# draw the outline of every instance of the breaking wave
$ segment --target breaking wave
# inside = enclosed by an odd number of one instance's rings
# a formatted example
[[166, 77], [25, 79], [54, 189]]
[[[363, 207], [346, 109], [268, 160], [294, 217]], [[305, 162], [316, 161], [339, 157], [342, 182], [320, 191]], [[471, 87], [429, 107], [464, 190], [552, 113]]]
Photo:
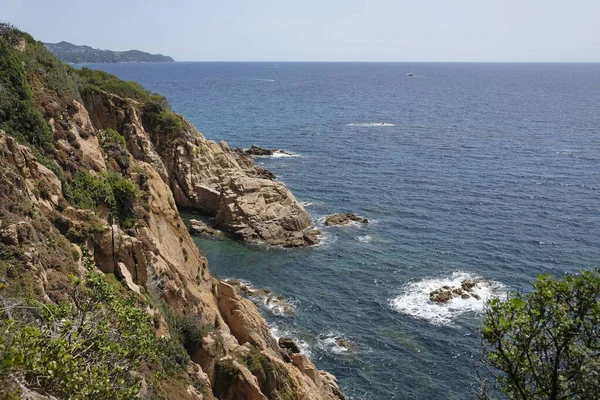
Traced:
[[[456, 318], [466, 313], [478, 313], [483, 311], [486, 302], [493, 297], [498, 297], [506, 292], [504, 285], [498, 282], [485, 280], [478, 276], [464, 272], [454, 272], [450, 277], [426, 279], [408, 284], [401, 288], [400, 295], [390, 300], [391, 307], [398, 312], [408, 315], [414, 318], [423, 319], [435, 326], [452, 325]], [[472, 292], [478, 295], [480, 299], [472, 297], [465, 299], [456, 296], [446, 303], [438, 303], [431, 301], [429, 296], [431, 292], [444, 286], [460, 287], [462, 281], [468, 279], [479, 280]]]

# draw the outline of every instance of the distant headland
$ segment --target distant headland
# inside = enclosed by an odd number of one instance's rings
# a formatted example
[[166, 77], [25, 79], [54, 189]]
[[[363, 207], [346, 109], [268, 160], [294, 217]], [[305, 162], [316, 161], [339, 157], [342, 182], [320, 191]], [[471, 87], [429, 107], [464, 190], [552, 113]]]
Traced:
[[70, 63], [129, 63], [152, 62], [174, 62], [173, 58], [159, 54], [152, 54], [138, 50], [120, 51], [116, 51], [96, 49], [86, 45], [80, 46], [64, 41], [57, 43], [44, 43], [45, 47], [63, 62]]

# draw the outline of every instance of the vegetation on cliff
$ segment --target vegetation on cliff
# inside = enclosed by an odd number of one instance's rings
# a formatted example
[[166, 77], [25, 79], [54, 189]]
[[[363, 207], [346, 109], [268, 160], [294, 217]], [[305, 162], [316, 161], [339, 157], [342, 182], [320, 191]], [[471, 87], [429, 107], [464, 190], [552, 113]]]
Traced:
[[[177, 181], [186, 169], [216, 184], [230, 177], [250, 179], [229, 152], [207, 140], [181, 116], [173, 112], [166, 99], [133, 82], [125, 82], [112, 75], [84, 68], [79, 70], [61, 63], [39, 42], [10, 25], [0, 23], [0, 398], [52, 396], [58, 398], [147, 398], [213, 399], [213, 393], [222, 393], [221, 400], [231, 400], [251, 394], [252, 398], [290, 399], [300, 397], [332, 400], [343, 398], [333, 376], [318, 370], [305, 357], [300, 368], [284, 357], [255, 306], [232, 290], [223, 292], [207, 270], [206, 260], [201, 256], [178, 213], [175, 196], [180, 202], [185, 197]], [[284, 185], [267, 180], [269, 192], [288, 204], [295, 200]], [[201, 193], [214, 201], [214, 188]], [[234, 386], [223, 388], [218, 383], [235, 382]], [[189, 184], [184, 190], [197, 192], [197, 187]], [[270, 228], [281, 228], [276, 220]], [[185, 158], [170, 159], [175, 153]], [[252, 171], [251, 161], [244, 166]]]
[[[92, 214], [84, 218], [81, 225], [74, 227], [59, 213], [41, 214], [35, 203], [23, 197], [23, 179], [4, 165], [0, 165], [2, 180], [0, 184], [0, 227], [15, 231], [2, 230], [0, 246], [0, 398], [15, 398], [34, 390], [61, 398], [133, 398], [145, 384], [149, 393], [161, 394], [160, 382], [171, 380], [188, 381], [187, 368], [190, 360], [186, 349], [197, 347], [206, 331], [194, 319], [171, 312], [171, 320], [187, 321], [174, 323], [172, 339], [157, 337], [152, 319], [145, 310], [152, 302], [126, 291], [118, 281], [99, 272], [84, 243], [103, 229], [102, 223]], [[77, 136], [86, 131], [78, 126], [76, 134], [72, 126], [73, 100], [81, 101], [80, 90], [111, 90], [140, 100], [159, 99], [135, 83], [121, 81], [107, 74], [85, 70], [79, 71], [64, 65], [28, 35], [3, 23], [0, 27], [0, 129], [31, 149], [38, 160], [51, 169], [61, 180], [64, 196], [58, 208], [63, 209], [69, 206], [94, 212], [117, 223], [124, 229], [136, 228], [143, 191], [127, 174], [129, 163], [124, 137], [114, 130], [102, 131], [102, 144], [117, 161], [119, 171], [101, 172], [86, 168], [79, 153]], [[39, 180], [35, 194], [42, 200], [52, 197], [47, 184]], [[43, 268], [46, 283], [43, 289], [36, 280], [35, 270]], [[82, 263], [88, 271], [83, 275], [76, 264]], [[73, 244], [81, 245], [80, 252]], [[48, 121], [54, 122], [54, 131]]]

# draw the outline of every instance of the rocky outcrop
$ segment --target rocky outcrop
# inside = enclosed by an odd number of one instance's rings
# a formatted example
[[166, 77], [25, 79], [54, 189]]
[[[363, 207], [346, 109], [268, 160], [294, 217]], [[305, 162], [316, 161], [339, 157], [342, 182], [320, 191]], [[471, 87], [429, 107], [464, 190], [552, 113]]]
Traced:
[[252, 145], [250, 148], [246, 149], [236, 148], [232, 149], [233, 152], [240, 154], [245, 154], [251, 156], [272, 156], [276, 154], [288, 155], [291, 156], [292, 154], [281, 149], [265, 149], [260, 147], [256, 145]]
[[222, 233], [219, 231], [210, 227], [202, 221], [194, 219], [189, 220], [189, 232], [194, 235], [198, 235], [216, 237], [222, 237]]
[[269, 327], [260, 315], [252, 302], [239, 296], [236, 289], [232, 286], [220, 280], [218, 287], [218, 302], [219, 310], [229, 328], [240, 344], [250, 343], [261, 349], [270, 349], [274, 351], [278, 350], [278, 345], [270, 333]]
[[171, 187], [177, 206], [191, 208], [207, 216], [215, 218], [217, 228], [228, 232], [243, 241], [258, 242], [289, 247], [301, 247], [318, 243], [318, 236], [305, 231], [310, 225], [310, 218], [304, 209], [285, 185], [274, 180], [272, 173], [254, 164], [249, 156], [230, 150], [226, 143], [218, 144], [203, 137], [197, 129], [181, 116], [177, 116], [182, 122], [175, 131], [166, 131], [151, 110], [139, 112], [139, 107], [136, 102], [105, 93], [92, 92], [84, 94], [83, 98], [91, 119], [97, 128], [111, 128], [123, 133], [127, 141], [127, 146], [134, 158], [149, 163]]
[[346, 225], [352, 222], [356, 222], [364, 224], [369, 223], [368, 219], [360, 217], [354, 214], [350, 213], [340, 213], [327, 216], [325, 220], [325, 225], [329, 226], [340, 225]]
[[0, 130], [0, 164], [7, 166], [11, 166], [18, 173], [14, 184], [22, 195], [26, 196], [31, 200], [44, 209], [49, 211], [57, 207], [62, 196], [62, 184], [55, 174], [37, 161], [28, 147], [18, 144], [15, 139], [7, 135], [4, 131]]
[[478, 279], [468, 279], [461, 281], [461, 286], [452, 286], [446, 285], [429, 293], [429, 296], [431, 301], [442, 304], [450, 302], [454, 298], [468, 299], [473, 298], [477, 300], [481, 300], [481, 296], [474, 291], [480, 283], [484, 285], [485, 281]]
[[279, 346], [280, 348], [289, 350], [292, 353], [300, 353], [301, 351], [299, 347], [294, 341], [292, 338], [286, 337], [281, 337], [278, 341]]
[[279, 182], [253, 178], [242, 175], [237, 175], [227, 179], [222, 183], [215, 221], [216, 227], [229, 232], [245, 241], [252, 242], [264, 241], [272, 245], [280, 245], [286, 247], [298, 247], [310, 245], [318, 241], [307, 229], [311, 222], [307, 213], [285, 186]]

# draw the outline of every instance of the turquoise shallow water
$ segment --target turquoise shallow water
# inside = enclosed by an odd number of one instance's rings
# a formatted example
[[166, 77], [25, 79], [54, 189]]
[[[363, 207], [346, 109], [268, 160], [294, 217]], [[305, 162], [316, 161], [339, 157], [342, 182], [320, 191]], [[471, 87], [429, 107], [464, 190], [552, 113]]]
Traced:
[[[526, 290], [536, 274], [547, 271], [559, 274], [599, 265], [600, 255], [600, 134], [600, 64], [411, 64], [415, 77], [406, 77], [406, 64], [202, 63], [95, 65], [163, 94], [209, 138], [244, 147], [254, 144], [293, 151], [298, 157], [256, 159], [287, 183], [324, 233], [324, 246], [290, 251], [247, 246], [228, 240], [196, 239], [199, 247], [209, 260], [211, 270], [217, 277], [242, 279], [257, 287], [269, 288], [287, 300], [290, 310], [258, 304], [276, 334], [293, 335], [319, 367], [334, 372], [350, 399], [461, 399], [473, 392], [472, 362], [478, 357], [481, 302], [461, 300], [448, 307], [433, 305], [426, 298], [431, 287], [477, 275], [493, 282], [479, 292], [484, 296], [501, 295], [508, 290]], [[319, 220], [330, 213], [351, 210], [374, 221], [367, 226], [323, 227]], [[335, 343], [340, 338], [354, 345], [347, 351]]]

